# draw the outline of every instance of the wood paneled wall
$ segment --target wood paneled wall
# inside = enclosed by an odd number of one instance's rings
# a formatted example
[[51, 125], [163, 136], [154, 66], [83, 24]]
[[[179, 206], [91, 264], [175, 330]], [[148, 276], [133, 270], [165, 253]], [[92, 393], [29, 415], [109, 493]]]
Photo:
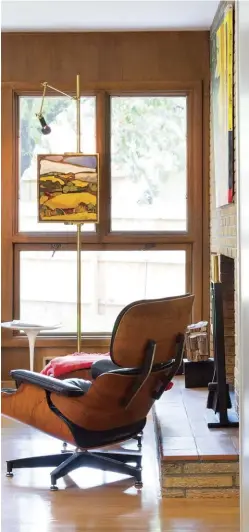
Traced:
[[[203, 243], [202, 258], [204, 266], [203, 271], [203, 317], [208, 318], [209, 306], [209, 132], [209, 32], [148, 32], [94, 33], [2, 33], [2, 87], [16, 90], [41, 91], [40, 82], [45, 81], [63, 90], [75, 90], [75, 75], [80, 73], [82, 90], [111, 89], [115, 91], [121, 89], [153, 90], [153, 86], [162, 87], [164, 83], [185, 82], [201, 82], [203, 107], [200, 119], [203, 123], [202, 148], [203, 174], [203, 204]], [[20, 349], [4, 347], [2, 351], [2, 379], [7, 380], [9, 370], [16, 367], [28, 368], [29, 363], [27, 343], [23, 338]], [[74, 348], [70, 340], [68, 346], [57, 347], [51, 350], [47, 347], [37, 347], [35, 369], [40, 372], [44, 356], [73, 352]], [[93, 341], [83, 343], [82, 348], [88, 351], [108, 351], [108, 342], [104, 341], [96, 346]], [[5, 91], [3, 91], [2, 105], [6, 112]], [[11, 145], [11, 139], [5, 139], [6, 143]], [[2, 261], [8, 259], [2, 255]]]
[[2, 81], [9, 82], [38, 83], [48, 79], [50, 84], [63, 85], [72, 83], [75, 87], [75, 74], [80, 73], [82, 86], [91, 84], [103, 86], [107, 83], [156, 81], [203, 80], [207, 86], [209, 82], [209, 32], [124, 32], [120, 33], [3, 33], [2, 38]]

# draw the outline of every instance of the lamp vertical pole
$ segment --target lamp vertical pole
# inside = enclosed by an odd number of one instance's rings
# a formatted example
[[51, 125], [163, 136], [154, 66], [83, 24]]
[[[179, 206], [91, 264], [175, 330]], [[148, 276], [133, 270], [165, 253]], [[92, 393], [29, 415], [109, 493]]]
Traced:
[[[81, 348], [81, 227], [82, 223], [78, 223], [77, 226], [77, 351], [80, 352]], [[76, 113], [77, 135], [77, 153], [81, 152], [80, 151], [80, 136], [81, 132], [80, 115], [80, 77], [81, 76], [77, 75], [76, 80]]]

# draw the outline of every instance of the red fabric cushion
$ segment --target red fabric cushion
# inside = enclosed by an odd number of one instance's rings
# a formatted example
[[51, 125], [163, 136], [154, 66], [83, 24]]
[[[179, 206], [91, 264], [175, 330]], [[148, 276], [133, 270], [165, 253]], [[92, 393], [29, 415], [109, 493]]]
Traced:
[[[45, 375], [57, 378], [65, 374], [75, 371], [83, 369], [90, 369], [93, 363], [97, 361], [105, 359], [110, 358], [109, 352], [105, 354], [87, 353], [81, 353], [75, 352], [74, 354], [68, 355], [53, 358], [44, 368], [41, 373]], [[173, 386], [173, 382], [170, 382], [166, 387], [165, 391], [170, 390]]]
[[108, 358], [110, 358], [109, 353], [104, 354], [82, 353], [75, 352], [74, 354], [68, 355], [53, 358], [44, 368], [41, 373], [48, 376], [58, 377], [64, 374], [70, 373], [70, 372], [82, 369], [90, 369], [93, 363], [93, 362]]

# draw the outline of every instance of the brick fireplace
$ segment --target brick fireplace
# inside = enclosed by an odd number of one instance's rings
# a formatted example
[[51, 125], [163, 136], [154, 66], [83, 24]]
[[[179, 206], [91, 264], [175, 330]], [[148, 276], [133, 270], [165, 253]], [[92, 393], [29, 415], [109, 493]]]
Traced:
[[[222, 284], [223, 306], [224, 330], [225, 352], [226, 374], [226, 379], [233, 391], [235, 387], [236, 350], [236, 314], [235, 310], [236, 306], [235, 271], [235, 260], [231, 257], [229, 257], [221, 253], [219, 256], [219, 279]], [[211, 352], [213, 355], [213, 339], [211, 334]], [[210, 308], [210, 321], [212, 324], [212, 308]]]
[[[236, 407], [238, 410], [239, 392], [239, 355], [237, 341], [238, 320], [237, 303], [237, 213], [236, 186], [236, 110], [234, 105], [234, 145], [235, 149], [234, 154], [234, 179], [235, 193], [233, 203], [220, 208], [216, 208], [214, 171], [213, 160], [213, 147], [212, 128], [210, 127], [210, 246], [211, 254], [214, 253], [220, 255], [220, 279], [223, 284], [225, 337], [226, 359], [226, 368], [227, 382], [235, 389]], [[231, 2], [222, 2], [219, 7], [212, 27], [216, 24], [216, 17], [218, 17], [221, 10], [225, 8], [227, 4], [231, 4]], [[235, 34], [234, 47], [234, 80], [236, 79], [236, 36]], [[212, 124], [212, 106], [211, 104], [210, 125]], [[236, 87], [234, 81], [234, 93], [236, 92]]]
[[224, 327], [225, 344], [226, 362], [226, 368], [227, 382], [232, 385], [234, 384], [235, 353], [235, 292], [234, 269], [234, 259], [220, 254], [220, 280], [222, 284], [223, 298]]

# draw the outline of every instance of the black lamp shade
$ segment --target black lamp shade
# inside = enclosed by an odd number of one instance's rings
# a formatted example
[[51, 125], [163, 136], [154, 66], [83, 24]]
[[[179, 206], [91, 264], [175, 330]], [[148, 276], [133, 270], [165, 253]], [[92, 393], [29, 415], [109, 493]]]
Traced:
[[42, 128], [41, 130], [42, 134], [46, 135], [50, 133], [51, 131], [51, 129], [47, 124], [44, 117], [42, 116], [44, 115], [40, 115], [39, 117], [38, 115], [38, 118], [40, 122]]

